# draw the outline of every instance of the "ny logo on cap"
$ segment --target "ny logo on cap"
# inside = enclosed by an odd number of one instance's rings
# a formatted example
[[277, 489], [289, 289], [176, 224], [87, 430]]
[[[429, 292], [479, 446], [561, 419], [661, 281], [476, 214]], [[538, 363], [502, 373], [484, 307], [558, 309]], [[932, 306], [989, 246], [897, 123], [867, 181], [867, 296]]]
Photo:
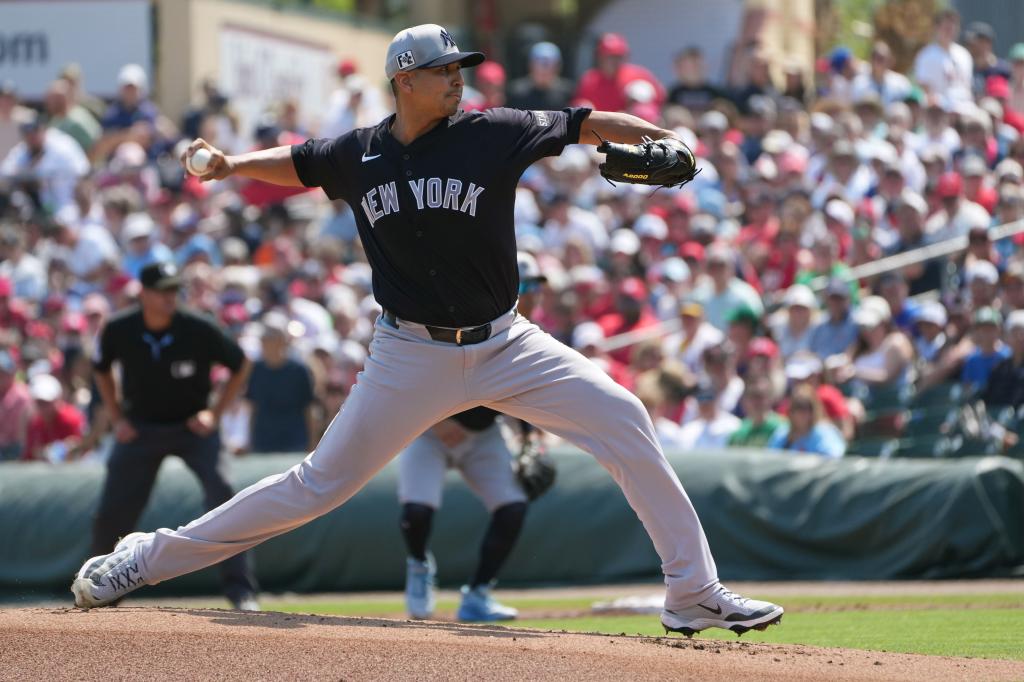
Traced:
[[401, 70], [414, 65], [415, 61], [412, 50], [397, 55], [396, 58], [399, 70]]
[[457, 49], [456, 43], [449, 33], [445, 29], [441, 29], [440, 36], [443, 42], [443, 48], [453, 47]]

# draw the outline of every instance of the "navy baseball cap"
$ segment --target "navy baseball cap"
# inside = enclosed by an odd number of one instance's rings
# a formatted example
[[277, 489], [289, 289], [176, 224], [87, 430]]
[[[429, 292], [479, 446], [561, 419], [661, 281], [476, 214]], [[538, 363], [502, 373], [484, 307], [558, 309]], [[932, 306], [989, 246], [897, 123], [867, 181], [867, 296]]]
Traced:
[[400, 71], [409, 71], [420, 68], [435, 67], [458, 62], [464, 67], [476, 66], [485, 60], [485, 56], [479, 52], [464, 52], [460, 51], [453, 38], [445, 28], [436, 24], [424, 24], [408, 28], [396, 34], [388, 48], [385, 66], [386, 77], [390, 80]]
[[143, 288], [154, 290], [168, 290], [180, 288], [182, 281], [178, 270], [174, 263], [167, 262], [154, 262], [142, 268], [139, 279]]

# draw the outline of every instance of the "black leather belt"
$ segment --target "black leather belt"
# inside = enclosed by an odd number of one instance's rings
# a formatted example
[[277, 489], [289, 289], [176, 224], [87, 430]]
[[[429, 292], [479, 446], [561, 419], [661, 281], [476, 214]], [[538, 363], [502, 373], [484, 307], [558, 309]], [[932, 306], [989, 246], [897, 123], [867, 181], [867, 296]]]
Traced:
[[[475, 327], [455, 328], [440, 327], [428, 325], [423, 325], [427, 330], [433, 340], [460, 345], [473, 345], [484, 341], [491, 337], [491, 323]], [[399, 328], [398, 319], [391, 311], [383, 310], [382, 317], [386, 323], [395, 328]]]

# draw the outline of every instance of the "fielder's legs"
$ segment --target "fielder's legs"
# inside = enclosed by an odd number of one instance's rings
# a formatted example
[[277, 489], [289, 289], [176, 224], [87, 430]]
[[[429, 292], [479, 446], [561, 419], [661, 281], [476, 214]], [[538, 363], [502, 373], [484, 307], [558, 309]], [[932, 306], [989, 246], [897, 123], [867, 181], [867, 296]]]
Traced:
[[406, 564], [405, 599], [407, 613], [413, 618], [424, 619], [432, 616], [436, 603], [436, 562], [427, 549], [435, 510], [440, 507], [447, 464], [446, 446], [429, 430], [416, 438], [398, 457], [398, 495], [401, 506], [400, 528], [408, 551]]
[[458, 459], [457, 465], [466, 483], [481, 500], [491, 515], [491, 520], [481, 544], [477, 568], [469, 584], [470, 590], [491, 584], [510, 554], [521, 532], [527, 509], [527, 499], [515, 476], [512, 466], [513, 455], [499, 424], [495, 423], [485, 430], [471, 435], [471, 442], [466, 444], [465, 451]]

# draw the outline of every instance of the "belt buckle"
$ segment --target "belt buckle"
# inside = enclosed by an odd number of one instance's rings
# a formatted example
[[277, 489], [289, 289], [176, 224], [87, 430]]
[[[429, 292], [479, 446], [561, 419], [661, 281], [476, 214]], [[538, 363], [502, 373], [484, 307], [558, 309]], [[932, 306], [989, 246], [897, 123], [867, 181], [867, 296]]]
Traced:
[[457, 328], [455, 336], [456, 344], [461, 346], [462, 344], [462, 328]]

